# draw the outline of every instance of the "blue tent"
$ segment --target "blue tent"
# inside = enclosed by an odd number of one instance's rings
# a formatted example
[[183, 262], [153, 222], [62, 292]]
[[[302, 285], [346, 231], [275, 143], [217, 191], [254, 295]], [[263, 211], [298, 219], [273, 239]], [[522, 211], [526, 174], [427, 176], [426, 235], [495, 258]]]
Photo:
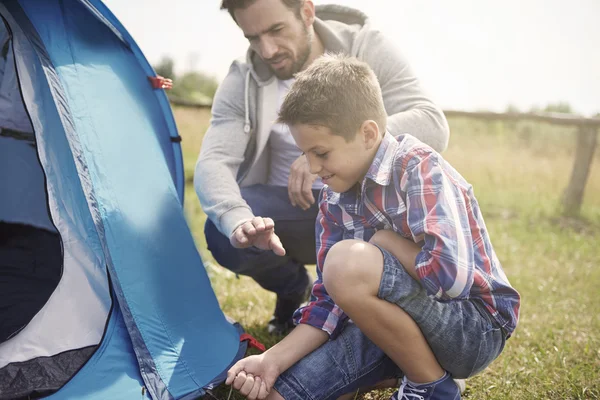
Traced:
[[54, 399], [194, 399], [221, 380], [229, 365], [245, 353], [245, 344], [240, 342], [241, 328], [223, 316], [185, 220], [182, 209], [184, 180], [179, 138], [167, 98], [162, 90], [154, 89], [147, 78], [156, 75], [131, 37], [100, 0], [0, 0], [0, 273], [0, 362], [0, 399], [42, 395]]

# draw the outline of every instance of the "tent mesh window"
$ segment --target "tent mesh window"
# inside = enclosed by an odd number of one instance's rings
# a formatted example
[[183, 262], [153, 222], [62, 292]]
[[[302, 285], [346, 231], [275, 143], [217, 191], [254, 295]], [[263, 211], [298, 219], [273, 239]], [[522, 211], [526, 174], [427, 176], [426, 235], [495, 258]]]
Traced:
[[5, 341], [21, 330], [45, 304], [60, 280], [62, 268], [62, 249], [60, 237], [50, 220], [44, 176], [37, 154], [34, 134], [19, 91], [10, 37], [6, 28], [2, 26], [3, 37], [1, 41], [0, 60], [0, 294], [0, 343]]
[[[46, 303], [56, 288], [61, 278], [63, 263], [61, 239], [50, 219], [45, 177], [38, 156], [34, 132], [25, 108], [18, 81], [10, 33], [4, 22], [0, 19], [0, 294], [0, 343], [7, 341], [25, 328]], [[74, 354], [81, 359], [78, 363], [71, 354], [66, 353], [56, 357], [44, 357], [21, 363], [12, 363], [0, 369], [0, 398], [14, 398], [23, 395], [36, 396], [29, 391], [30, 379], [41, 379], [40, 374], [48, 363], [54, 363], [53, 371], [63, 370], [65, 381], [74, 373], [71, 369], [78, 368], [86, 361], [93, 349]], [[52, 385], [41, 385], [38, 395], [47, 394], [57, 389]]]

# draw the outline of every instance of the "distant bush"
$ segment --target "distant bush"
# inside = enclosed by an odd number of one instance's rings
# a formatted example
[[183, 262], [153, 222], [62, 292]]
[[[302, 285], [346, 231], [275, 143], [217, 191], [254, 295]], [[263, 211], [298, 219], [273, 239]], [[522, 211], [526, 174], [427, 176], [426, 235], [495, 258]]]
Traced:
[[542, 108], [538, 106], [533, 106], [529, 111], [535, 113], [537, 112], [560, 113], [572, 114], [576, 113], [568, 102], [560, 101], [559, 102], [551, 103], [547, 104], [546, 106]]
[[552, 103], [548, 104], [543, 111], [548, 112], [565, 113], [570, 114], [574, 112], [571, 107], [569, 103], [560, 101], [562, 102]]
[[158, 64], [153, 67], [157, 74], [173, 80], [173, 87], [168, 93], [168, 97], [195, 103], [211, 104], [218, 85], [216, 78], [199, 71], [191, 71], [178, 75], [175, 72], [175, 65], [173, 60], [169, 57], [164, 57]]

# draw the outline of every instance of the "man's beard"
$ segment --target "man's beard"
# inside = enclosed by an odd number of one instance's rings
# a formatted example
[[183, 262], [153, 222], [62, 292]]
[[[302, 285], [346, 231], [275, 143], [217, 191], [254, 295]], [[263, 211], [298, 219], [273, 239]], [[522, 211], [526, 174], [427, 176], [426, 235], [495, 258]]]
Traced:
[[303, 26], [305, 45], [300, 51], [296, 60], [292, 64], [291, 68], [289, 72], [285, 71], [279, 72], [271, 68], [272, 71], [278, 79], [283, 80], [287, 80], [292, 78], [296, 73], [300, 71], [305, 64], [309, 57], [312, 49], [312, 35], [306, 26]]

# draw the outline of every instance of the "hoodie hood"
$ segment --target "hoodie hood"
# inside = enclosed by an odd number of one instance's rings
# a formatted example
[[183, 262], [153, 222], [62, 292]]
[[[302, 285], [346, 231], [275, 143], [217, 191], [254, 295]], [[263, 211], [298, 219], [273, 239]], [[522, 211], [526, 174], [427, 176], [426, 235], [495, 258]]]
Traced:
[[[313, 26], [315, 32], [321, 40], [327, 52], [346, 52], [355, 47], [355, 41], [357, 38], [357, 33], [368, 24], [368, 17], [363, 12], [349, 7], [338, 5], [320, 5], [315, 7], [316, 16]], [[250, 68], [250, 74], [255, 79], [259, 86], [263, 86], [269, 83], [275, 77], [270, 68], [260, 57], [256, 52], [249, 48], [246, 55], [246, 62]]]

